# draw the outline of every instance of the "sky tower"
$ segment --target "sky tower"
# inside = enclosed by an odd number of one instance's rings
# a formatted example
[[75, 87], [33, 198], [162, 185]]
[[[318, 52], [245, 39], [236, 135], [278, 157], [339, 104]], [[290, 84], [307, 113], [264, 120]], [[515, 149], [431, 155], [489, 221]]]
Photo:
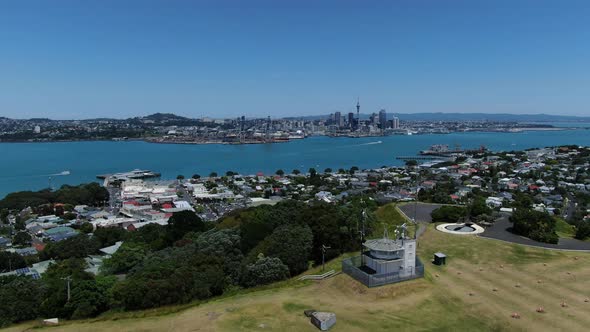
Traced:
[[357, 130], [361, 129], [360, 128], [360, 98], [357, 97], [357, 103], [356, 107], [357, 113]]

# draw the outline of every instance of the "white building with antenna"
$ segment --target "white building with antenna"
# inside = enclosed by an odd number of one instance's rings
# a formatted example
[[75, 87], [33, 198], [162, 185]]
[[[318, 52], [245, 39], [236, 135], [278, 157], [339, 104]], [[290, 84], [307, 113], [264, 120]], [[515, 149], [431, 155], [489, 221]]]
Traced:
[[424, 267], [416, 255], [416, 239], [407, 237], [406, 225], [404, 224], [395, 230], [395, 238], [389, 238], [387, 230], [385, 230], [383, 238], [368, 240], [363, 243], [364, 248], [361, 256], [343, 260], [342, 265], [343, 272], [347, 274], [369, 287], [373, 287], [402, 281], [422, 277], [424, 273]]

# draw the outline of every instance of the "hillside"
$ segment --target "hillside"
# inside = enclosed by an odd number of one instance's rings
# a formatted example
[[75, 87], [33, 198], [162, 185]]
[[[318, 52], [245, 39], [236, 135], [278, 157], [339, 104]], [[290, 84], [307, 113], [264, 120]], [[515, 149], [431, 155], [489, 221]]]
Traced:
[[[590, 294], [590, 254], [560, 252], [531, 248], [475, 237], [444, 234], [429, 227], [420, 240], [419, 255], [427, 263], [435, 251], [443, 251], [449, 256], [448, 265], [442, 268], [427, 264], [426, 278], [383, 287], [368, 289], [343, 274], [320, 282], [299, 282], [294, 279], [256, 290], [238, 293], [201, 304], [127, 313], [108, 313], [94, 320], [70, 322], [47, 331], [103, 331], [110, 330], [133, 331], [227, 331], [243, 330], [300, 331], [317, 331], [303, 315], [303, 310], [309, 308], [336, 312], [338, 322], [332, 331], [437, 330], [492, 330], [496, 331], [535, 330], [553, 330], [584, 331], [590, 322], [587, 312], [590, 306], [585, 300]], [[6, 331], [23, 331], [37, 327], [37, 322], [13, 326]], [[339, 259], [330, 262], [330, 268], [339, 266]], [[521, 319], [511, 318], [511, 313], [520, 313]], [[537, 307], [543, 307], [546, 313], [536, 313]]]

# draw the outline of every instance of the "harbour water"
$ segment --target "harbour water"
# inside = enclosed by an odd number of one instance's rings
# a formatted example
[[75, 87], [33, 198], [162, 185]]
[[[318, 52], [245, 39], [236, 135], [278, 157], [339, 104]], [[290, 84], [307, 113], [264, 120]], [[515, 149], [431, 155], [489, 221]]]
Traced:
[[[478, 148], [481, 144], [494, 151], [505, 150], [520, 150], [528, 148], [570, 144], [581, 145], [590, 145], [590, 130], [567, 130], [563, 131], [530, 131], [519, 133], [457, 133], [442, 135], [426, 135], [350, 138], [313, 137], [287, 143], [247, 145], [201, 145], [155, 144], [136, 141], [126, 142], [97, 141], [91, 142], [23, 143], [0, 143], [0, 198], [13, 191], [36, 190], [49, 187], [49, 177], [54, 188], [67, 184], [77, 184], [97, 180], [96, 175], [127, 171], [138, 168], [161, 172], [163, 179], [172, 179], [181, 174], [187, 177], [197, 174], [205, 176], [214, 171], [222, 175], [229, 170], [244, 174], [273, 173], [279, 168], [288, 172], [297, 168], [303, 172], [313, 167], [320, 171], [329, 167], [334, 169], [351, 167], [372, 168], [384, 165], [401, 165], [401, 161], [396, 160], [396, 156], [412, 156], [434, 144], [447, 144], [452, 148], [458, 143], [463, 148]], [[59, 175], [65, 171], [69, 171], [68, 175]]]

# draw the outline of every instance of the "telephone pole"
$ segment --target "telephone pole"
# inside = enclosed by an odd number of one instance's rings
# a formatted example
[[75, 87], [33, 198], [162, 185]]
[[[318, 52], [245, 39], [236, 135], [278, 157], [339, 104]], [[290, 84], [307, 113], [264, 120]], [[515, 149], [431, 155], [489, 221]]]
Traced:
[[65, 280], [66, 280], [67, 284], [67, 302], [69, 302], [71, 298], [71, 276], [68, 276], [60, 279]]
[[326, 250], [331, 248], [332, 247], [326, 246], [322, 244], [322, 249], [321, 247], [322, 253], [322, 272], [326, 271], [325, 270], [325, 256]]

